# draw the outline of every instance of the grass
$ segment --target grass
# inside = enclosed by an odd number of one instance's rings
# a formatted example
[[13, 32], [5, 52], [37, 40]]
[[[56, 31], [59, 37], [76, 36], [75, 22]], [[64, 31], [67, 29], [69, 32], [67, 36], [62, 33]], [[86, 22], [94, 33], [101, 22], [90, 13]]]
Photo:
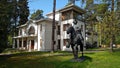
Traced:
[[[73, 62], [69, 61], [73, 58], [73, 55], [71, 53], [63, 52], [57, 52], [53, 53], [45, 52], [32, 52], [26, 53], [26, 52], [24, 53], [14, 54], [10, 56], [0, 57], [0, 68], [120, 68], [120, 52], [119, 50], [117, 51], [112, 53], [112, 52], [105, 51], [92, 53], [85, 53], [86, 60], [82, 62]], [[81, 55], [80, 53], [79, 56]]]

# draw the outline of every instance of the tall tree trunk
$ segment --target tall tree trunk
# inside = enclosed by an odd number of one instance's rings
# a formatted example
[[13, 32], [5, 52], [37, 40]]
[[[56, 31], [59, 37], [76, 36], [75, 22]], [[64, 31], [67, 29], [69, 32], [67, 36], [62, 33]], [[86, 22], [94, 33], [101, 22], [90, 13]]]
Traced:
[[17, 32], [16, 28], [17, 26], [17, 21], [18, 13], [17, 9], [18, 11], [17, 6], [17, 2], [18, 1], [14, 0], [14, 14], [15, 12], [14, 17], [14, 22], [15, 26], [14, 29], [15, 33], [14, 31], [14, 36], [16, 36]]
[[114, 12], [114, 0], [112, 0], [112, 6], [111, 11]]
[[53, 3], [53, 17], [52, 30], [52, 51], [54, 51], [55, 39], [54, 41], [55, 33], [55, 16], [56, 4], [56, 0], [54, 0]]
[[[113, 53], [113, 47], [114, 41], [113, 43], [114, 37], [115, 36], [111, 33], [112, 34], [110, 44], [111, 42], [110, 47], [111, 45], [111, 50]], [[115, 4], [114, 0], [112, 0], [112, 4], [111, 13], [113, 15], [114, 11], [114, 2]], [[114, 22], [111, 22], [112, 25]], [[113, 20], [112, 19], [112, 21], [113, 21]], [[112, 16], [112, 17], [113, 17], [113, 16]]]

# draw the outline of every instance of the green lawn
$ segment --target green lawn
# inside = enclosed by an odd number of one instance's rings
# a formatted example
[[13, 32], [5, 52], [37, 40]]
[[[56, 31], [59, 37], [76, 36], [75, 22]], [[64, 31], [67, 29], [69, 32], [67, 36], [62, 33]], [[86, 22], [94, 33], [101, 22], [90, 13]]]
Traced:
[[[70, 61], [73, 57], [71, 53], [46, 53], [48, 52], [44, 53], [43, 52], [41, 53], [42, 52], [28, 53], [24, 53], [16, 54], [11, 56], [5, 57], [0, 57], [0, 68], [120, 68], [120, 51], [117, 51], [113, 53], [106, 51], [103, 52], [102, 50], [102, 52], [88, 53], [85, 54], [86, 58], [87, 59], [83, 62], [72, 62]], [[59, 55], [60, 54], [62, 55]]]

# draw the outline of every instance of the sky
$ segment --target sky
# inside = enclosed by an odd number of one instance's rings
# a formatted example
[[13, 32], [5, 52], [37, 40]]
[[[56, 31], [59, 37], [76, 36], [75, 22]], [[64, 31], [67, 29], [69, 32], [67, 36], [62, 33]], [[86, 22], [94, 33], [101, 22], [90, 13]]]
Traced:
[[[30, 14], [31, 14], [37, 10], [38, 9], [40, 9], [44, 11], [43, 14], [44, 16], [48, 13], [52, 12], [53, 8], [53, 0], [29, 0], [29, 4], [28, 5], [30, 10]], [[56, 0], [56, 10], [58, 10], [64, 7], [68, 2], [68, 0]], [[75, 3], [78, 5], [80, 5], [80, 2]], [[82, 7], [81, 5], [80, 7]]]
[[[28, 4], [30, 12], [30, 14], [31, 14], [37, 10], [38, 9], [40, 9], [44, 11], [43, 13], [44, 17], [47, 13], [52, 12], [53, 8], [53, 0], [29, 0], [29, 4]], [[63, 8], [68, 2], [68, 0], [56, 0], [56, 10]]]

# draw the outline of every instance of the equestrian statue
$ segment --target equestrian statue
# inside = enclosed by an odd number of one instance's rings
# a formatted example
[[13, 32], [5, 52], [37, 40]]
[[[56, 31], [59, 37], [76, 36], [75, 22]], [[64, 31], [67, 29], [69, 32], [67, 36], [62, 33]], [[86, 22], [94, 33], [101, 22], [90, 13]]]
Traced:
[[[78, 49], [80, 49], [80, 50], [82, 53], [82, 58], [83, 56], [83, 43], [84, 39], [82, 35], [80, 25], [79, 26], [80, 22], [79, 24], [75, 19], [73, 22], [73, 27], [72, 24], [68, 24], [67, 34], [69, 34], [69, 38], [70, 37], [68, 41], [68, 44], [65, 46], [68, 48], [71, 46], [74, 57], [74, 59], [79, 59], [78, 54]], [[80, 47], [81, 48], [79, 48], [79, 47]]]

